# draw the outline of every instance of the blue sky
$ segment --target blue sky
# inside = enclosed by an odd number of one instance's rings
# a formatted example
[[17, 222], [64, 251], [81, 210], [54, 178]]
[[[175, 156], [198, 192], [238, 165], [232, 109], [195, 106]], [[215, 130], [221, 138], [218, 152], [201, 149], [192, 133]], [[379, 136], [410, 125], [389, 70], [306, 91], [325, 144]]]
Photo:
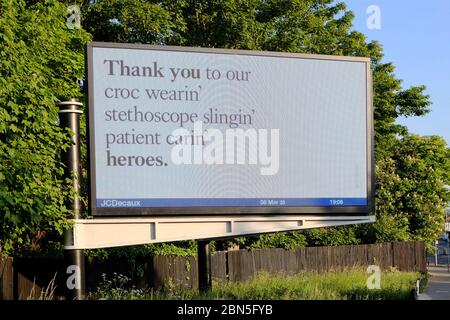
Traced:
[[[378, 40], [383, 46], [385, 55], [384, 62], [393, 62], [396, 68], [396, 77], [404, 80], [403, 86], [408, 87], [412, 85], [426, 85], [428, 93], [431, 97], [432, 104], [430, 113], [422, 117], [404, 118], [398, 120], [398, 123], [408, 126], [410, 132], [425, 135], [441, 135], [450, 145], [450, 0], [370, 0], [343, 0], [347, 5], [348, 9], [354, 12], [356, 17], [354, 23], [355, 29], [363, 33], [371, 40]], [[370, 5], [375, 5], [380, 8], [381, 16], [381, 30], [369, 30], [366, 23], [370, 14], [365, 13]]]

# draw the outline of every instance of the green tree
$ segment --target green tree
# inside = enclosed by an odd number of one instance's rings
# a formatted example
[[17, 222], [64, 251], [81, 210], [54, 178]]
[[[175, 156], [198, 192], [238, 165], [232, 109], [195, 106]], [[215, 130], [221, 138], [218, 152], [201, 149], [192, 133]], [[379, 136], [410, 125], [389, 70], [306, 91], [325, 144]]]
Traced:
[[71, 192], [64, 185], [62, 178], [63, 167], [59, 160], [61, 150], [69, 146], [69, 133], [58, 129], [58, 109], [56, 105], [60, 98], [80, 96], [80, 90], [77, 80], [83, 79], [83, 45], [89, 38], [88, 34], [81, 30], [68, 30], [65, 24], [66, 7], [56, 1], [48, 1], [29, 4], [22, 0], [1, 0], [0, 9], [0, 192], [0, 253], [5, 254], [17, 253], [28, 248], [38, 249], [43, 239], [52, 239], [51, 234], [61, 234], [68, 224], [64, 202]]
[[109, 42], [142, 43], [164, 44], [173, 43], [181, 44], [183, 40], [180, 33], [186, 29], [184, 20], [180, 11], [184, 6], [184, 1], [156, 1], [134, 0], [103, 0], [92, 3], [88, 2], [84, 2], [80, 4], [82, 9], [82, 25], [88, 32], [92, 34], [94, 40]]
[[357, 236], [356, 228], [352, 226], [348, 227], [345, 226], [343, 227], [322, 228], [307, 230], [305, 233], [308, 245], [312, 246], [316, 246], [327, 245], [325, 246], [358, 244], [362, 241]]
[[450, 200], [450, 192], [444, 187], [450, 183], [450, 149], [446, 148], [446, 143], [443, 138], [436, 136], [427, 136], [423, 137], [406, 133], [401, 139], [397, 139], [393, 147], [391, 156], [377, 162], [377, 199], [379, 204], [376, 210], [377, 222], [366, 229], [365, 237], [370, 241], [378, 242], [412, 240], [425, 240], [428, 246], [433, 246], [433, 240], [438, 238], [442, 232], [445, 218], [445, 209]]
[[299, 247], [303, 247], [307, 244], [305, 235], [297, 230], [292, 232], [283, 232], [264, 234], [259, 236], [246, 238], [245, 245], [248, 248], [275, 248], [294, 249]]
[[387, 157], [377, 161], [375, 168], [377, 180], [377, 197], [376, 216], [377, 220], [375, 224], [362, 227], [364, 236], [366, 242], [376, 242], [405, 241], [410, 239], [407, 214], [403, 211], [399, 209], [399, 204], [401, 200], [401, 188], [402, 180], [397, 171], [396, 167], [396, 163], [391, 157]]

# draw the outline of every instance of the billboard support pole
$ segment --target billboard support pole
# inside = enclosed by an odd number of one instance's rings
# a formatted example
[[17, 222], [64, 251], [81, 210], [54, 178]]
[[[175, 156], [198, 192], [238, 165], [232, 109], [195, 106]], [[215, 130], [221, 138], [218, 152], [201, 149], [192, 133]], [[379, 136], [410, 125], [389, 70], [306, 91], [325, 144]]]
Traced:
[[212, 277], [211, 260], [210, 241], [206, 240], [198, 240], [198, 276], [199, 292], [207, 292], [211, 290], [212, 286]]
[[[64, 177], [72, 180], [72, 188], [74, 192], [74, 197], [66, 203], [66, 207], [70, 210], [70, 219], [81, 219], [81, 212], [80, 185], [81, 171], [80, 148], [80, 119], [82, 103], [73, 98], [59, 104], [60, 111], [59, 113], [60, 127], [63, 129], [69, 129], [72, 133], [72, 144], [68, 149], [62, 152], [61, 156], [64, 167]], [[80, 300], [84, 299], [85, 293], [85, 278], [84, 257], [83, 250], [79, 249], [66, 249], [74, 245], [74, 234], [73, 230], [66, 230], [64, 234], [64, 244], [65, 248], [64, 253], [66, 279], [66, 300]]]

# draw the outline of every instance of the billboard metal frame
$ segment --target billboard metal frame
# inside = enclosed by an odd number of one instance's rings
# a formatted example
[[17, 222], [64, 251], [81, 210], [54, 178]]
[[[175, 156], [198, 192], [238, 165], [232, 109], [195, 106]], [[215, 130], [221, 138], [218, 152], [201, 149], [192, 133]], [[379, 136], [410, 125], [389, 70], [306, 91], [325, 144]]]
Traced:
[[198, 240], [227, 239], [235, 237], [285, 231], [290, 231], [326, 227], [360, 224], [375, 222], [375, 216], [325, 216], [303, 215], [279, 215], [277, 216], [205, 216], [153, 217], [98, 217], [94, 219], [79, 219], [74, 220], [72, 243], [65, 246], [65, 250], [82, 249], [89, 249], [158, 243], [187, 240]]
[[[375, 205], [374, 195], [375, 191], [374, 184], [375, 180], [374, 175], [373, 116], [373, 101], [371, 67], [370, 59], [363, 57], [351, 57], [275, 52], [208, 48], [165, 46], [134, 44], [126, 44], [95, 42], [90, 42], [87, 46], [86, 54], [88, 109], [88, 164], [90, 213], [94, 216], [115, 217], [151, 216], [155, 217], [162, 216], [246, 216], [311, 215], [353, 216], [367, 215], [374, 211]], [[319, 206], [298, 206], [294, 207], [268, 206], [257, 206], [247, 207], [237, 206], [215, 207], [177, 207], [131, 208], [96, 208], [96, 174], [95, 151], [95, 139], [93, 89], [93, 54], [94, 48], [129, 49], [141, 50], [170, 51], [196, 53], [239, 55], [320, 60], [366, 63], [366, 129], [367, 148], [366, 152], [367, 158], [367, 198], [368, 202], [366, 206], [337, 206], [333, 207]]]

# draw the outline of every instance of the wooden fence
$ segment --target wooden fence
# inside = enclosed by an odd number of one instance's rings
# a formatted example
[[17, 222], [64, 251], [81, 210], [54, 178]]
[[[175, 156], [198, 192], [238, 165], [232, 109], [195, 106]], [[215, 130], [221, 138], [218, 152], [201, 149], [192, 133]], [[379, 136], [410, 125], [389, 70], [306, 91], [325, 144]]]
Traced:
[[[324, 272], [334, 270], [341, 270], [357, 266], [363, 267], [374, 264], [384, 270], [393, 267], [403, 271], [426, 271], [426, 260], [424, 243], [420, 241], [363, 245], [355, 245], [324, 247], [309, 247], [292, 250], [275, 249], [242, 250], [223, 252], [216, 252], [212, 257], [212, 268], [213, 278], [217, 281], [243, 281], [251, 278], [259, 272], [280, 273], [288, 275], [307, 271]], [[193, 257], [156, 256], [137, 262], [138, 267], [130, 265], [128, 260], [101, 261], [97, 259], [86, 259], [86, 267], [87, 287], [91, 289], [97, 287], [104, 273], [110, 278], [113, 273], [130, 275], [130, 269], [134, 270], [131, 276], [134, 285], [138, 287], [175, 287], [196, 288], [198, 280], [197, 258]], [[0, 299], [26, 299], [30, 297], [38, 297], [42, 289], [46, 287], [56, 274], [56, 294], [59, 298], [64, 294], [60, 289], [65, 287], [65, 273], [62, 260], [38, 258], [8, 258], [0, 260]]]

